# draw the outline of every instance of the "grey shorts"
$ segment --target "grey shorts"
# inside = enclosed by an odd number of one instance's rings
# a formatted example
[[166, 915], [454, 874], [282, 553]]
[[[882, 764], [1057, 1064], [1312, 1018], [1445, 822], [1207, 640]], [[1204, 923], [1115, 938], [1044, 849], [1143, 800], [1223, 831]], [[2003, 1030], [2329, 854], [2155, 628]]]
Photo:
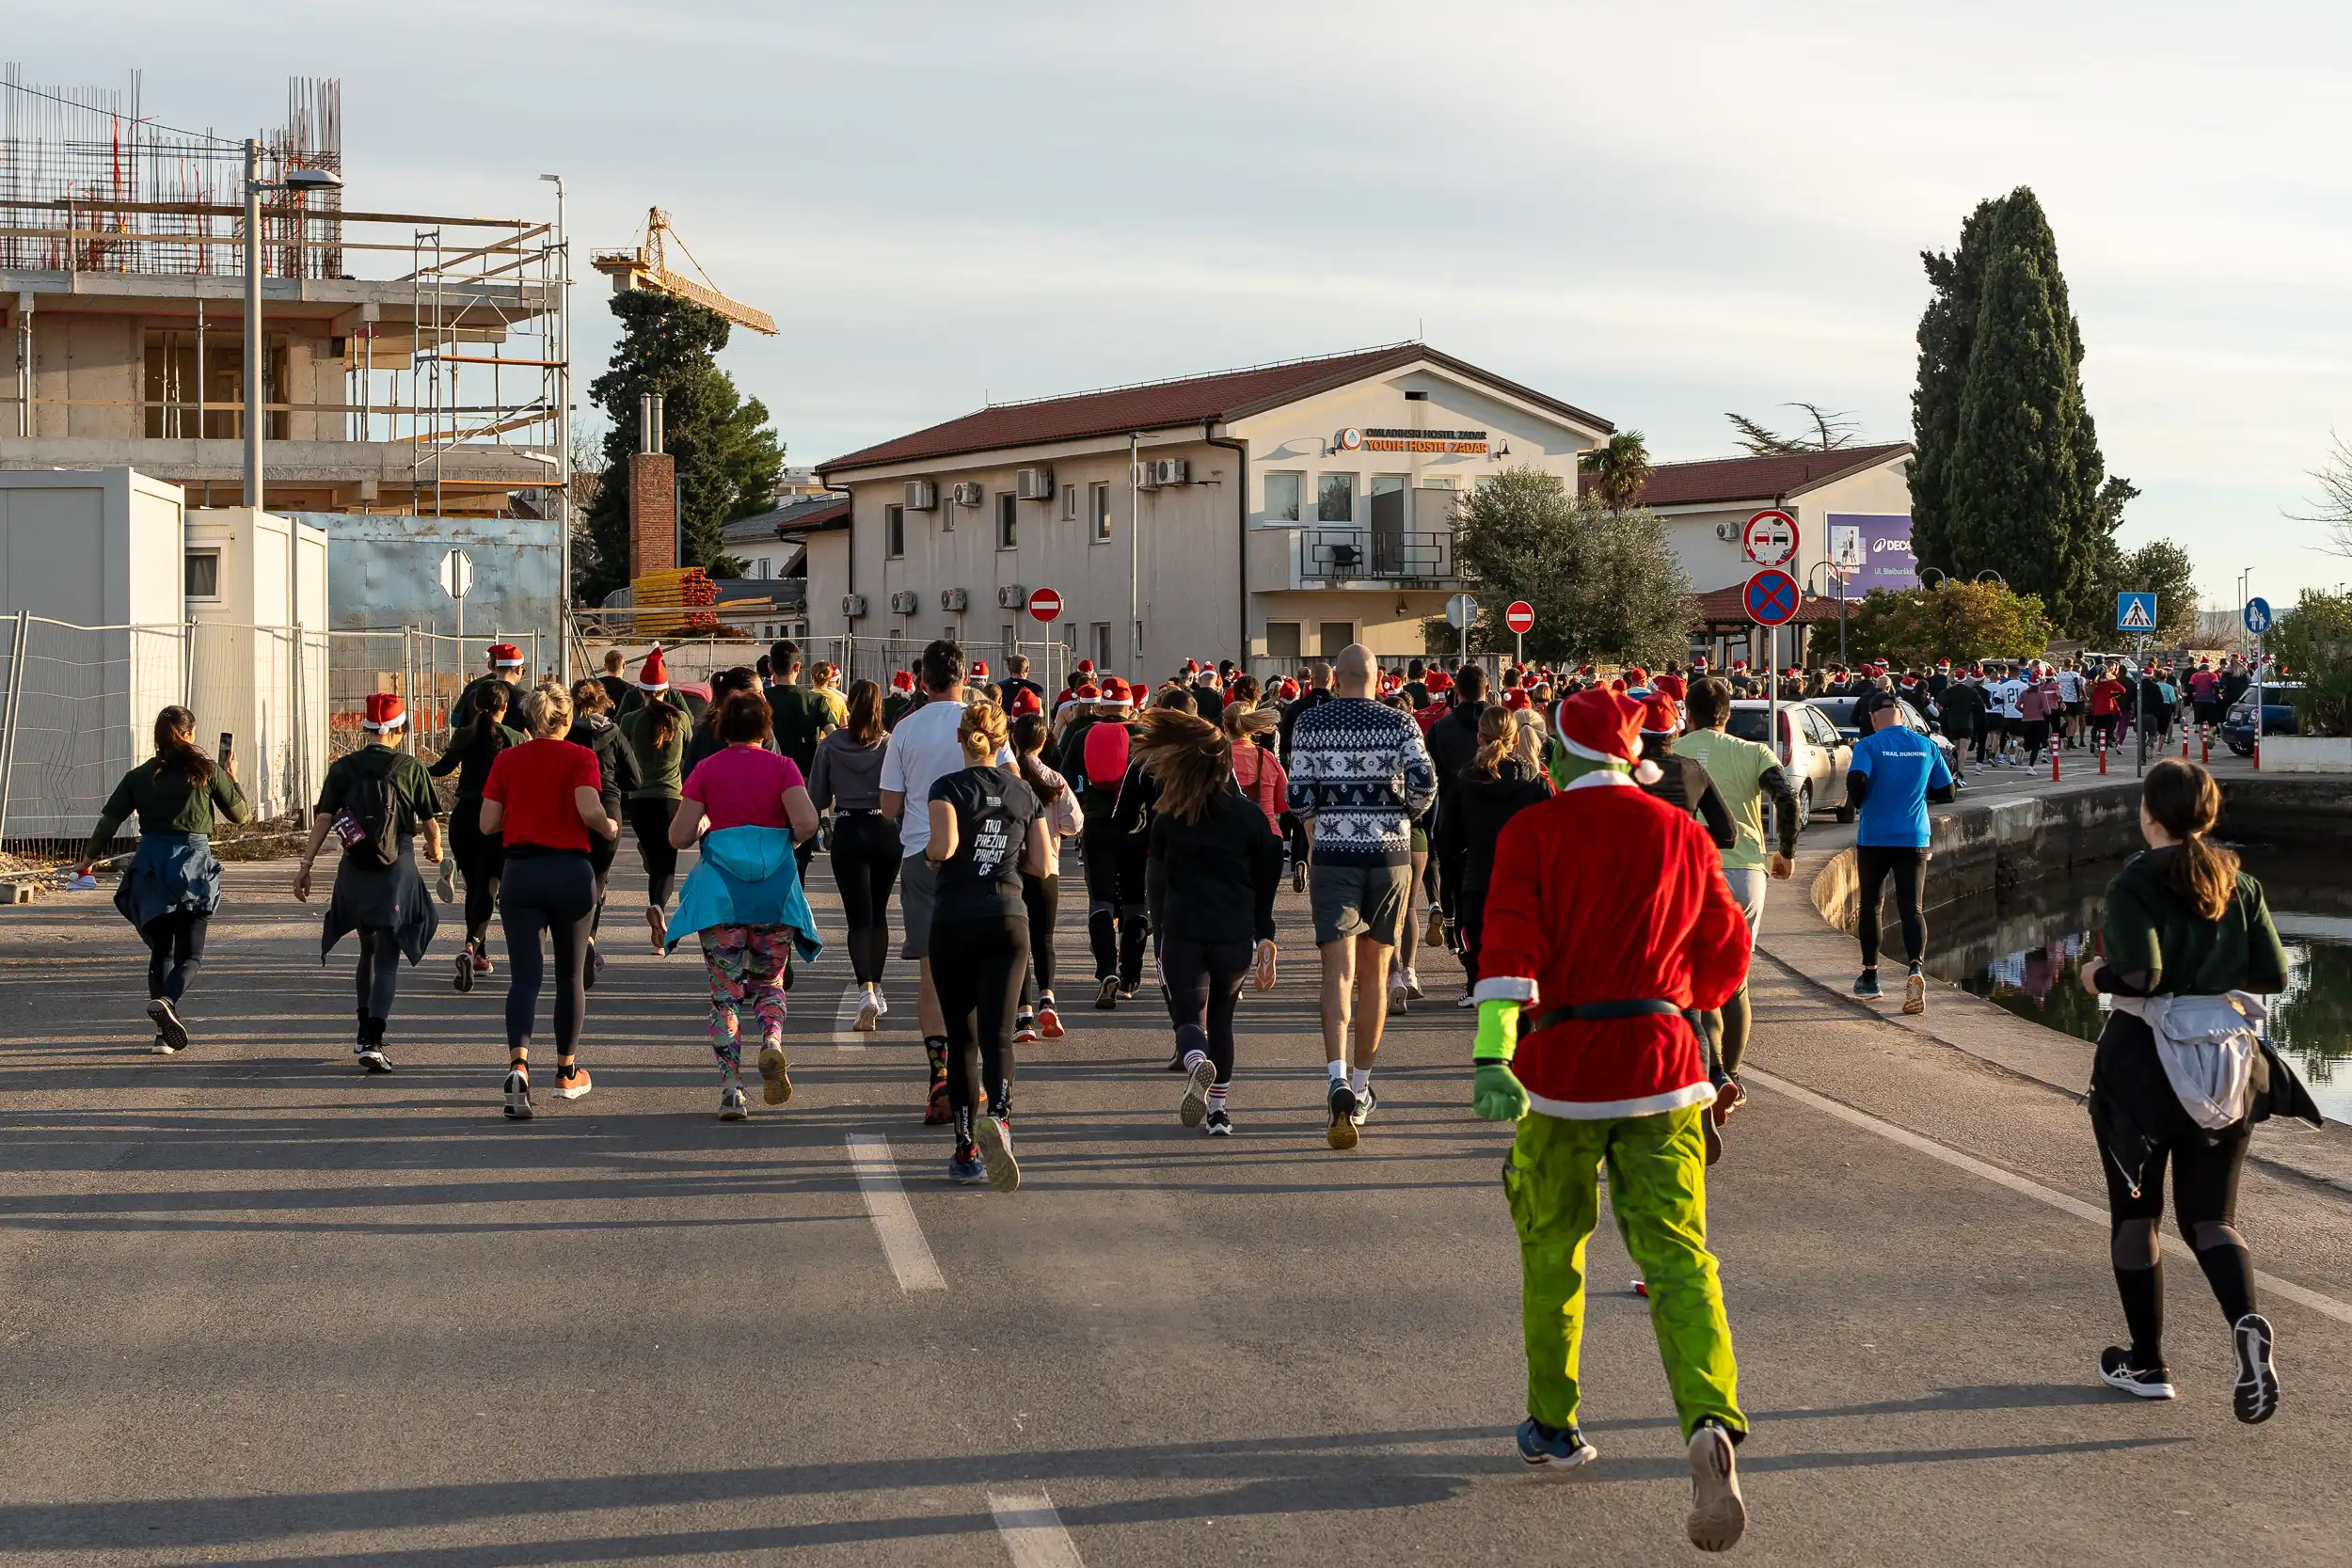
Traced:
[[921, 851], [903, 859], [899, 879], [899, 890], [904, 929], [902, 958], [918, 960], [928, 956], [928, 942], [936, 897], [938, 869]]
[[1391, 947], [1397, 945], [1407, 912], [1412, 878], [1411, 865], [1370, 865], [1310, 863], [1309, 891], [1317, 946], [1361, 936]]

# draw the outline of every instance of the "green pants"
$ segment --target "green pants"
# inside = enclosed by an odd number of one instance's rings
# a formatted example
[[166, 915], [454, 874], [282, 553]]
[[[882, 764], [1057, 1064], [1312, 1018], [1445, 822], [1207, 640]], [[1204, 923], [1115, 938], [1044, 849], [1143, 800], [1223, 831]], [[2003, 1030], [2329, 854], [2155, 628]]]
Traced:
[[1616, 1226], [1648, 1289], [1653, 1326], [1686, 1440], [1701, 1420], [1711, 1417], [1736, 1434], [1747, 1429], [1736, 1397], [1737, 1370], [1715, 1259], [1707, 1248], [1702, 1106], [1641, 1117], [1600, 1120], [1565, 1119], [1532, 1113], [1521, 1118], [1504, 1174], [1505, 1190], [1521, 1245], [1529, 1414], [1552, 1428], [1575, 1425], [1581, 1399], [1577, 1374], [1584, 1312], [1586, 1244], [1598, 1221], [1598, 1169], [1606, 1162]]

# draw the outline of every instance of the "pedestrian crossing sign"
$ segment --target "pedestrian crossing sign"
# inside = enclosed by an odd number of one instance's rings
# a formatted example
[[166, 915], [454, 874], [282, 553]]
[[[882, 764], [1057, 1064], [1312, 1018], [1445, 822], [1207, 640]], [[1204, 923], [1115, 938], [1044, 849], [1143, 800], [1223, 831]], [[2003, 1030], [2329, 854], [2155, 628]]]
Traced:
[[2116, 627], [2119, 631], [2153, 633], [2155, 629], [2156, 594], [2153, 593], [2122, 592], [2118, 594]]

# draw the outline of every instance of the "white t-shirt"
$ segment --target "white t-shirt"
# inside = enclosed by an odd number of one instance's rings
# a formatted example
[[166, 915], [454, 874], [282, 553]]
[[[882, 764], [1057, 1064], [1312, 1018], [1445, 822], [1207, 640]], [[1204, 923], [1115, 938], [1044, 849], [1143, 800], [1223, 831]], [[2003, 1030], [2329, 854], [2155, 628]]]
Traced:
[[[967, 767], [957, 733], [965, 710], [962, 703], [936, 698], [904, 718], [891, 733], [883, 759], [879, 788], [902, 793], [905, 804], [900, 825], [901, 854], [912, 857], [925, 852], [930, 835], [929, 801], [932, 784], [940, 778]], [[999, 766], [1011, 767], [1014, 762], [1009, 748], [1001, 750], [994, 760]]]
[[2012, 677], [1997, 684], [1991, 689], [1989, 693], [1997, 705], [1999, 712], [2004, 719], [2022, 720], [2019, 702], [2027, 683]]
[[2083, 677], [2073, 670], [2059, 670], [2058, 674], [2058, 696], [2066, 702], [2078, 703], [2083, 700]]

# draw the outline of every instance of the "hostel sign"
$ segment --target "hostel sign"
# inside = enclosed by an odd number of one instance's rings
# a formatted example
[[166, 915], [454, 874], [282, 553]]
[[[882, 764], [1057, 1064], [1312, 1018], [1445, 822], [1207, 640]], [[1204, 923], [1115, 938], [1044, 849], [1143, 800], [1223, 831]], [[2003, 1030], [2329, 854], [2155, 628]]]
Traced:
[[1488, 451], [1488, 432], [1482, 430], [1436, 430], [1366, 429], [1361, 432], [1361, 449], [1369, 451], [1448, 455], [1486, 455]]

